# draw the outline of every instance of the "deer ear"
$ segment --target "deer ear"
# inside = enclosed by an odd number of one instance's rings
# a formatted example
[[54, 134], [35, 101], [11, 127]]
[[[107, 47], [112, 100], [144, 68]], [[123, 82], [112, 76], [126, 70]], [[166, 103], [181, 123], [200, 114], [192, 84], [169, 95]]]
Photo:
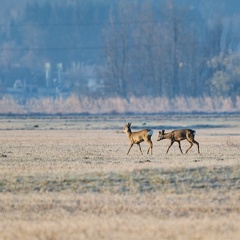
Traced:
[[131, 125], [131, 123], [128, 123], [129, 128]]
[[162, 130], [162, 134], [164, 134], [165, 130]]

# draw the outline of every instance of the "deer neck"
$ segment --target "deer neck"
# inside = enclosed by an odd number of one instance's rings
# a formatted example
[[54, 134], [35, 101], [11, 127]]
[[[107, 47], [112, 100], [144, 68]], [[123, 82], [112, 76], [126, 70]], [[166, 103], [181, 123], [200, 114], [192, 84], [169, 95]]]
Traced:
[[128, 130], [126, 133], [129, 138], [130, 138], [130, 137], [132, 134], [131, 130]]
[[166, 132], [163, 136], [163, 139], [170, 139], [171, 137], [171, 132], [167, 133]]

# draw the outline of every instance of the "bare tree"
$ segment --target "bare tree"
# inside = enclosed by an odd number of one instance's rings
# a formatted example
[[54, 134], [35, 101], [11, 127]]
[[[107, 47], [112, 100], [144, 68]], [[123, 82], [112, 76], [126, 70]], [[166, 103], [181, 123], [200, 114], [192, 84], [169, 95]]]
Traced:
[[131, 7], [129, 8], [124, 3], [119, 2], [118, 9], [118, 16], [119, 17], [115, 18], [112, 10], [109, 17], [110, 25], [109, 29], [105, 29], [104, 34], [106, 41], [106, 47], [105, 47], [107, 59], [107, 68], [110, 68], [107, 85], [110, 89], [115, 89], [116, 93], [124, 97], [127, 95], [128, 78], [129, 58], [129, 47], [130, 43], [131, 35], [129, 24], [132, 20], [130, 22], [131, 11]]

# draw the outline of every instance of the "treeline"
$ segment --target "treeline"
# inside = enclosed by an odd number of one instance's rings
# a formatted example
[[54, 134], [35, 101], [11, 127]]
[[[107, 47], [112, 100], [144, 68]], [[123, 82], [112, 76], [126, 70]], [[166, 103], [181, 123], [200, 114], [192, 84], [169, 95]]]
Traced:
[[[11, 86], [17, 78], [23, 78], [29, 83], [33, 83], [41, 86], [45, 85], [44, 64], [49, 61], [53, 66], [60, 62], [64, 65], [64, 82], [70, 89], [80, 95], [89, 94], [107, 96], [120, 96], [125, 98], [146, 96], [175, 98], [176, 97], [230, 97], [233, 101], [239, 96], [240, 80], [240, 62], [239, 45], [240, 37], [238, 31], [238, 27], [240, 23], [240, 15], [236, 10], [240, 6], [233, 0], [233, 9], [229, 9], [230, 1], [209, 1], [209, 5], [200, 1], [187, 1], [153, 0], [145, 1], [137, 0], [129, 1], [125, 0], [117, 1], [106, 0], [88, 1], [81, 0], [75, 1], [30, 1], [23, 7], [21, 12], [9, 15], [8, 19], [0, 26], [0, 75], [2, 87]], [[90, 93], [86, 88], [88, 77], [81, 67], [75, 68], [81, 64], [94, 67], [94, 76], [99, 87]], [[217, 11], [217, 5], [221, 5], [221, 10], [226, 9], [226, 16]]]

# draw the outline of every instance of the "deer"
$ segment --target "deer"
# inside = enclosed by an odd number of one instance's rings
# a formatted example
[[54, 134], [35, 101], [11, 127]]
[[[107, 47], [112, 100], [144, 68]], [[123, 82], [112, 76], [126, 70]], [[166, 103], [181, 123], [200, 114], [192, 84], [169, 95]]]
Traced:
[[140, 131], [134, 132], [132, 132], [130, 126], [131, 128], [131, 123], [127, 123], [129, 124], [126, 124], [122, 132], [122, 133], [126, 133], [130, 142], [130, 146], [128, 151], [127, 154], [128, 155], [131, 149], [134, 144], [137, 144], [139, 148], [142, 155], [143, 155], [142, 149], [141, 148], [140, 143], [144, 141], [148, 143], [149, 146], [147, 152], [148, 155], [150, 150], [151, 150], [151, 154], [152, 156], [152, 152], [153, 144], [151, 140], [152, 134], [153, 134], [153, 130], [148, 129], [144, 129]]
[[190, 147], [186, 150], [185, 155], [193, 145], [194, 144], [196, 144], [198, 148], [198, 153], [200, 153], [199, 147], [199, 143], [194, 139], [196, 132], [195, 130], [189, 129], [181, 129], [179, 130], [174, 130], [168, 133], [165, 133], [165, 130], [159, 131], [159, 134], [157, 140], [158, 141], [165, 139], [167, 139], [171, 140], [171, 142], [166, 152], [167, 153], [174, 142], [178, 142], [181, 153], [183, 154], [181, 147], [180, 141], [185, 140], [186, 140], [190, 143]]

